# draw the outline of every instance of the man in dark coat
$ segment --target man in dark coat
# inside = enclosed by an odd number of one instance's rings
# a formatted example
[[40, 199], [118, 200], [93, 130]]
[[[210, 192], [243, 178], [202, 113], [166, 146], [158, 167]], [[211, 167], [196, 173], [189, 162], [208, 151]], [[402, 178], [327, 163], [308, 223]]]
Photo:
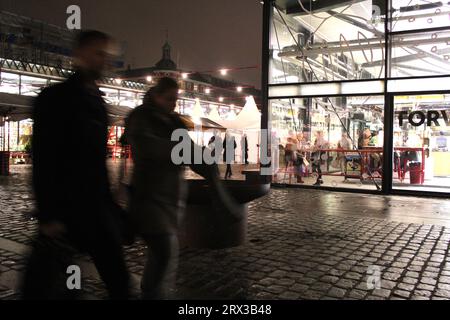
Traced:
[[67, 267], [65, 258], [67, 254], [58, 243], [62, 242], [90, 255], [112, 299], [126, 299], [128, 295], [128, 274], [124, 260], [119, 227], [118, 210], [112, 198], [106, 164], [107, 130], [107, 115], [102, 95], [96, 83], [106, 66], [110, 39], [107, 35], [97, 31], [83, 31], [77, 36], [74, 54], [76, 71], [66, 82], [44, 89], [34, 103], [33, 152], [33, 185], [37, 203], [39, 226], [39, 235], [31, 254], [24, 282], [24, 299], [49, 299], [60, 298], [56, 292], [63, 292], [68, 288], [62, 288], [57, 283], [62, 273], [66, 274]]

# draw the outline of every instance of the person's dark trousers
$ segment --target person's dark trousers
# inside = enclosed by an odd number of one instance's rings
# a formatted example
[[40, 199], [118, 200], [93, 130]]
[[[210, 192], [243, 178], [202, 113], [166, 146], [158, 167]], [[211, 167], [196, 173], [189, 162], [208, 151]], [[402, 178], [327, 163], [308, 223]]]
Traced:
[[322, 178], [322, 174], [320, 162], [319, 164], [315, 164], [314, 167], [313, 171], [317, 173], [318, 173], [318, 179], [321, 179]]
[[66, 284], [66, 271], [68, 266], [73, 264], [71, 258], [72, 254], [69, 248], [65, 247], [60, 241], [52, 239], [40, 234], [34, 241], [32, 250], [28, 258], [27, 266], [22, 285], [22, 299], [27, 300], [63, 300], [76, 298], [76, 290], [68, 291]]
[[101, 278], [105, 284], [109, 294], [109, 298], [113, 300], [125, 300], [129, 298], [129, 276], [124, 257], [121, 239], [118, 234], [109, 230], [96, 230], [95, 234], [86, 246], [86, 250], [91, 257]]
[[175, 289], [177, 269], [178, 265], [179, 245], [177, 236], [173, 234], [148, 234], [142, 236], [148, 247], [147, 260], [141, 282], [142, 299], [147, 300], [159, 300], [171, 298], [171, 291]]
[[313, 169], [313, 172], [317, 172], [318, 175], [317, 180], [315, 184], [321, 184], [322, 182], [322, 175], [321, 164], [322, 160], [321, 158], [324, 153], [322, 152], [320, 152], [314, 156], [318, 158], [315, 158], [312, 165]]
[[37, 238], [29, 258], [27, 269], [23, 281], [23, 299], [28, 300], [73, 299], [77, 298], [77, 294], [76, 290], [68, 290], [66, 284], [67, 276], [67, 267], [73, 264], [72, 256], [76, 251], [72, 249], [68, 249], [68, 245], [77, 249], [77, 251], [86, 252], [90, 255], [101, 278], [104, 282], [109, 293], [109, 298], [115, 300], [124, 300], [129, 298], [129, 279], [120, 239], [115, 233], [108, 230], [97, 229], [90, 232], [76, 234], [75, 240], [66, 240], [62, 241], [51, 239], [39, 234]]
[[318, 179], [322, 179], [322, 174], [321, 165], [319, 161], [319, 164], [317, 166]]
[[399, 170], [400, 155], [397, 151], [393, 153], [394, 157], [394, 170], [397, 171]]
[[232, 173], [231, 164], [227, 164], [225, 176], [225, 180], [226, 179], [232, 176]]
[[316, 172], [318, 175], [316, 182], [316, 184], [320, 184], [321, 183], [322, 175], [321, 164], [321, 160], [315, 160], [313, 163], [313, 172]]

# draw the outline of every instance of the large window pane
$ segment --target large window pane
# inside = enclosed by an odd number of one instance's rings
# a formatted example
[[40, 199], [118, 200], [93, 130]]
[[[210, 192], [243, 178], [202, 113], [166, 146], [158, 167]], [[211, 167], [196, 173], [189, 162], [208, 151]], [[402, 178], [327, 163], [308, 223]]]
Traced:
[[17, 74], [10, 73], [4, 72], [0, 72], [0, 92], [12, 94], [19, 94], [20, 92], [20, 79], [19, 81], [20, 76]]
[[48, 80], [44, 78], [33, 77], [27, 76], [21, 76], [21, 93], [22, 95], [33, 96], [37, 96], [43, 88], [47, 86], [48, 84]]
[[450, 7], [447, 1], [414, 0], [413, 0], [392, 0], [392, 24], [391, 31], [418, 30], [422, 30], [431, 28], [444, 27], [449, 26], [449, 21]]
[[328, 98], [324, 97], [301, 99], [283, 99], [271, 100], [270, 107], [270, 126], [272, 131], [271, 142], [273, 170], [275, 181], [279, 183], [313, 185], [319, 182], [320, 186], [377, 190], [377, 185], [381, 187], [383, 150], [384, 96], [371, 96], [355, 97]]
[[392, 42], [391, 77], [404, 77], [419, 76], [442, 75], [450, 74], [450, 30], [448, 31], [439, 31], [431, 32], [411, 33], [393, 36]]
[[384, 77], [384, 23], [381, 18], [383, 9], [374, 10], [374, 5], [381, 1], [358, 1], [324, 2], [312, 1], [277, 1], [271, 25], [270, 46], [271, 54], [270, 83], [285, 83], [369, 79]]
[[418, 190], [425, 190], [441, 192], [450, 192], [450, 94], [437, 94], [433, 95], [401, 96], [396, 96], [394, 100], [395, 111], [394, 126], [394, 166], [393, 187], [397, 189]]

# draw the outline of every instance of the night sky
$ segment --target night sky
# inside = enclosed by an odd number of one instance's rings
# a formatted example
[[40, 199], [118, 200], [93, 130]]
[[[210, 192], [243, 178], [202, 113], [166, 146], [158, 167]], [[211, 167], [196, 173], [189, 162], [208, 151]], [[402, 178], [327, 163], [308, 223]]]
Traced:
[[[82, 8], [82, 29], [96, 29], [107, 32], [120, 41], [125, 41], [125, 62], [133, 67], [153, 66], [161, 57], [161, 49], [166, 37], [166, 29], [169, 29], [169, 39], [172, 46], [172, 59], [179, 64], [179, 68], [195, 71], [216, 70], [214, 69], [261, 65], [262, 7], [259, 0], [91, 0], [0, 0], [0, 9], [41, 20], [60, 26], [65, 27], [67, 18], [66, 9], [69, 5], [76, 4]], [[231, 72], [226, 78], [260, 87], [260, 68], [251, 70]]]

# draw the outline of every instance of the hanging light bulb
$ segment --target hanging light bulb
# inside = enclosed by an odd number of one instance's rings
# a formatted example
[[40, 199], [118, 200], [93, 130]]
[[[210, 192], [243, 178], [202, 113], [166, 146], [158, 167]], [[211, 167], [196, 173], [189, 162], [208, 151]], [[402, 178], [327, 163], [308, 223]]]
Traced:
[[188, 73], [182, 73], [182, 77], [183, 79], [187, 79], [188, 77]]
[[236, 88], [237, 92], [242, 92], [243, 89], [242, 86], [239, 86]]
[[147, 76], [146, 78], [147, 82], [152, 82], [153, 79], [152, 76]]
[[211, 90], [210, 88], [206, 88], [205, 91], [206, 94], [210, 94]]
[[224, 97], [219, 97], [219, 102], [223, 102], [224, 101]]
[[222, 76], [226, 76], [228, 72], [228, 70], [226, 69], [222, 69], [221, 68], [220, 73]]

